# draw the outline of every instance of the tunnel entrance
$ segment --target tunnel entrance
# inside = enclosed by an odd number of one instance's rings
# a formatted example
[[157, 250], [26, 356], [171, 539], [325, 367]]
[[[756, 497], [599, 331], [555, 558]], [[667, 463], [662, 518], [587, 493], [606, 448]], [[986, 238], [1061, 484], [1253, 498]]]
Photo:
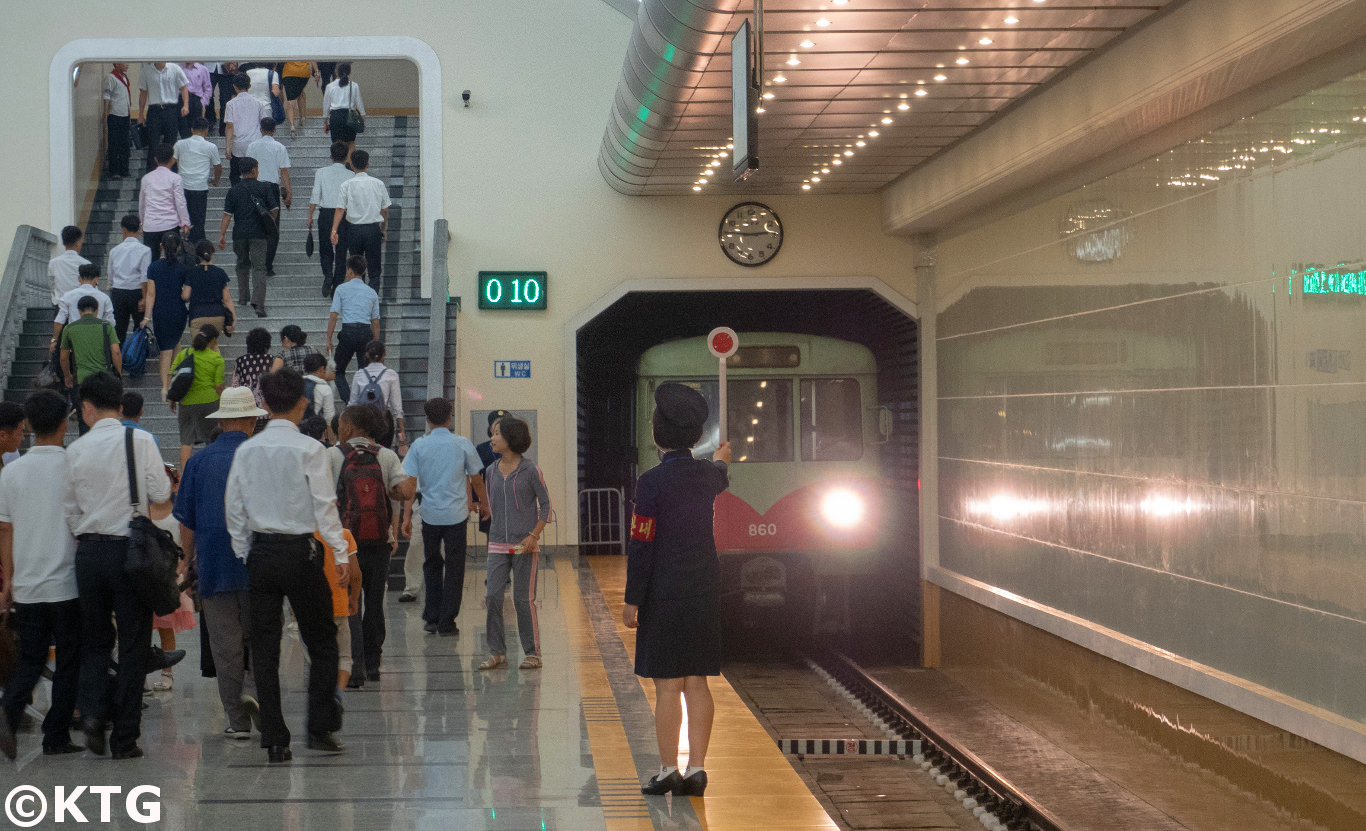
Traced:
[[[723, 324], [742, 334], [778, 332], [834, 338], [867, 347], [876, 362], [877, 404], [891, 414], [890, 438], [862, 456], [875, 467], [884, 507], [867, 521], [880, 523], [882, 540], [869, 573], [849, 578], [846, 597], [832, 599], [859, 611], [846, 617], [847, 625], [832, 627], [831, 636], [864, 645], [864, 656], [918, 660], [920, 641], [918, 482], [920, 408], [918, 322], [870, 289], [823, 290], [709, 291], [635, 291], [623, 296], [578, 330], [576, 341], [577, 379], [577, 451], [579, 488], [621, 488], [629, 514], [640, 449], [652, 447], [650, 435], [640, 435], [636, 388], [639, 361], [647, 349], [679, 339], [700, 336]], [[615, 547], [582, 545], [583, 553], [616, 553]], [[587, 516], [580, 516], [580, 528], [588, 527]]]

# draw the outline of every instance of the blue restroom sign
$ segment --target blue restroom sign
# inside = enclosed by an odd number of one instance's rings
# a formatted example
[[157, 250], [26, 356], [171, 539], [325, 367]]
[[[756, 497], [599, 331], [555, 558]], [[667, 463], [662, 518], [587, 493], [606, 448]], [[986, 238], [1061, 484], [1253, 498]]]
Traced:
[[531, 360], [502, 360], [494, 362], [494, 378], [531, 378]]

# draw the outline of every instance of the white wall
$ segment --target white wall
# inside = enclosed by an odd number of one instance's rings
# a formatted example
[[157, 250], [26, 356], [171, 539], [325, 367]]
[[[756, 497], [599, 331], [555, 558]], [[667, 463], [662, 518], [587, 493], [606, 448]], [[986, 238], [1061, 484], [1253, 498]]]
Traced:
[[[467, 299], [460, 323], [458, 424], [494, 394], [502, 407], [539, 411], [540, 461], [562, 516], [561, 539], [576, 539], [574, 503], [575, 472], [571, 448], [564, 447], [565, 419], [573, 416], [574, 381], [564, 373], [565, 323], [625, 281], [733, 280], [736, 288], [777, 284], [783, 279], [836, 284], [849, 277], [875, 278], [910, 297], [914, 294], [908, 246], [880, 233], [878, 197], [780, 197], [769, 200], [788, 228], [783, 251], [774, 262], [756, 270], [737, 267], [722, 256], [715, 239], [719, 219], [736, 198], [629, 198], [611, 191], [597, 171], [597, 156], [632, 25], [617, 12], [597, 0], [488, 0], [460, 4], [458, 26], [446, 5], [393, 4], [381, 16], [367, 16], [366, 36], [411, 36], [425, 40], [440, 61], [439, 78], [422, 78], [422, 83], [439, 83], [444, 122], [439, 138], [444, 172], [440, 193], [453, 234], [450, 293]], [[47, 113], [49, 65], [57, 51], [75, 39], [146, 38], [145, 22], [136, 14], [112, 14], [107, 4], [93, 0], [72, 0], [62, 27], [53, 27], [49, 11], [28, 5], [9, 10], [5, 38], [16, 71], [2, 94], [6, 112]], [[371, 5], [344, 1], [334, 14], [321, 18], [312, 7], [245, 0], [231, 18], [216, 6], [187, 6], [157, 37], [256, 37], [258, 17], [270, 13], [275, 35], [326, 38], [358, 35], [346, 21], [374, 11]], [[0, 229], [23, 223], [49, 225], [47, 121], [40, 116], [0, 121], [0, 146], [34, 149], [0, 160], [0, 176], [13, 187], [0, 208]], [[476, 272], [482, 269], [536, 269], [550, 272], [550, 309], [544, 313], [501, 314], [473, 310]], [[492, 360], [509, 357], [533, 360], [533, 377], [528, 381], [493, 380]], [[473, 107], [463, 108], [460, 90], [472, 89]], [[421, 218], [428, 230], [437, 216]], [[261, 54], [272, 53], [264, 38]]]

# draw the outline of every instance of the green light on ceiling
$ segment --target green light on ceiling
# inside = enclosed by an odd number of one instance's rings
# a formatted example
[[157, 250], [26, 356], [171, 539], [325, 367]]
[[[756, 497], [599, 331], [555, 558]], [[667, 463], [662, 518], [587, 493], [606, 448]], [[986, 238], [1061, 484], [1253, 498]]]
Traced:
[[1306, 294], [1333, 294], [1366, 295], [1366, 270], [1348, 271], [1343, 269], [1346, 264], [1342, 264], [1330, 271], [1318, 266], [1307, 266], [1302, 269], [1291, 269], [1291, 280], [1297, 275], [1301, 278], [1302, 291]]

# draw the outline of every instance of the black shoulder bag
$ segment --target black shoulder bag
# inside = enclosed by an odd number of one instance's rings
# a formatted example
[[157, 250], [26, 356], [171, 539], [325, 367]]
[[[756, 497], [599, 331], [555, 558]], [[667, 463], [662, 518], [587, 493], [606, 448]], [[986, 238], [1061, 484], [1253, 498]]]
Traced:
[[125, 563], [125, 573], [136, 595], [157, 615], [168, 615], [180, 607], [180, 594], [177, 584], [177, 568], [182, 552], [171, 534], [155, 525], [148, 516], [135, 515], [139, 502], [134, 447], [133, 428], [129, 427], [125, 429], [125, 443], [131, 506], [135, 514], [129, 523], [129, 543]]

